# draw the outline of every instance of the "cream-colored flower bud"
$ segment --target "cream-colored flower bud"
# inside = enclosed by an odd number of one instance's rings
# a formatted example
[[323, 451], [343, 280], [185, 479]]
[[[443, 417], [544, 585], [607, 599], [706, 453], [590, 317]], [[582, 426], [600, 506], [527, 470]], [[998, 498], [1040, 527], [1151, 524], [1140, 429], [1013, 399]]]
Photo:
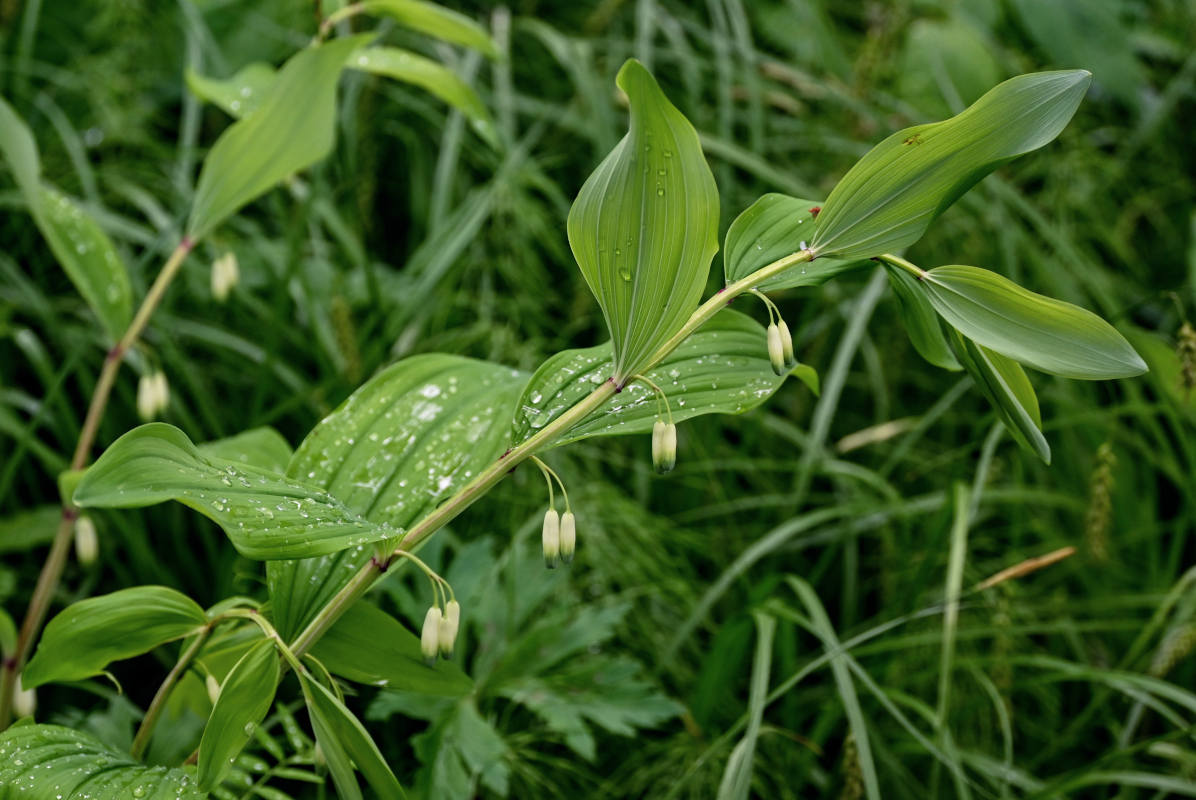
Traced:
[[426, 662], [430, 665], [435, 663], [439, 649], [439, 634], [442, 612], [438, 606], [434, 606], [428, 609], [424, 622], [421, 637], [421, 652]]
[[576, 526], [574, 514], [570, 511], [566, 511], [562, 516], [561, 520], [560, 537], [560, 551], [562, 559], [565, 564], [570, 564], [574, 557], [576, 546]]
[[450, 657], [453, 653], [456, 639], [459, 628], [460, 614], [460, 606], [456, 600], [450, 600], [446, 605], [444, 615], [439, 624], [438, 642], [440, 654], [444, 657]]
[[785, 375], [787, 371], [782, 338], [780, 330], [776, 323], [770, 323], [767, 329], [767, 347], [771, 366], [775, 374], [779, 376]]
[[786, 370], [790, 370], [797, 365], [797, 360], [795, 356], [792, 336], [786, 323], [783, 319], [778, 322], [779, 335], [782, 343], [782, 349]]
[[37, 705], [37, 697], [34, 689], [25, 689], [22, 685], [20, 676], [18, 676], [13, 699], [13, 711], [16, 717], [19, 718], [31, 716], [35, 713]]
[[237, 259], [234, 253], [230, 251], [221, 256], [212, 264], [211, 275], [211, 288], [214, 299], [223, 303], [239, 281], [239, 269]]
[[658, 419], [655, 423], [653, 429], [652, 454], [654, 467], [659, 474], [666, 474], [675, 467], [677, 446], [676, 427], [673, 423], [668, 423]]
[[158, 371], [154, 377], [155, 385], [156, 413], [160, 413], [166, 409], [169, 405], [170, 393], [169, 386], [164, 372]]
[[77, 560], [84, 566], [88, 566], [94, 563], [98, 555], [98, 538], [95, 524], [89, 516], [83, 515], [76, 519], [74, 529], [74, 541]]
[[205, 686], [210, 702], [214, 705], [217, 701], [219, 697], [221, 689], [220, 684], [214, 676], [209, 673], [205, 678]]
[[542, 543], [545, 565], [550, 569], [556, 568], [560, 562], [560, 516], [555, 509], [549, 508], [544, 515], [542, 531]]
[[145, 421], [151, 421], [156, 415], [158, 406], [157, 401], [157, 383], [155, 375], [144, 375], [139, 379], [136, 404], [139, 417]]

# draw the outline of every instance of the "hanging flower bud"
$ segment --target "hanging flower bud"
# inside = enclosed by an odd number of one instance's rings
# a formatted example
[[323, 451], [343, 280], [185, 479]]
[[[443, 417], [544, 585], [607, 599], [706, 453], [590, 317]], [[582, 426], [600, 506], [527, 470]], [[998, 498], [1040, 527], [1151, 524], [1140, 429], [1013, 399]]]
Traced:
[[456, 600], [450, 600], [446, 606], [444, 614], [439, 624], [438, 640], [440, 653], [443, 657], [447, 658], [452, 656], [459, 627], [460, 615], [460, 606]]
[[659, 419], [655, 423], [653, 429], [652, 449], [653, 463], [656, 470], [659, 474], [665, 474], [674, 468], [676, 461], [676, 426], [672, 423], [667, 423]]
[[553, 569], [559, 566], [561, 541], [560, 536], [560, 516], [555, 509], [550, 508], [545, 512], [542, 531], [542, 545], [545, 564], [547, 568]]
[[37, 704], [37, 699], [35, 689], [24, 689], [21, 680], [21, 676], [18, 675], [16, 689], [13, 699], [13, 712], [17, 718], [32, 716], [36, 710]]
[[782, 349], [786, 371], [790, 370], [797, 365], [792, 336], [786, 323], [783, 319], [777, 324], [782, 345]]
[[169, 386], [165, 375], [162, 371], [158, 371], [154, 377], [155, 381], [155, 394], [157, 405], [157, 414], [163, 411], [168, 407], [170, 395]]
[[426, 663], [430, 666], [435, 663], [439, 649], [439, 635], [442, 613], [439, 607], [435, 605], [428, 609], [425, 618], [421, 635], [421, 651]]
[[566, 511], [562, 516], [561, 520], [560, 535], [560, 551], [562, 560], [566, 564], [570, 564], [573, 559], [576, 547], [576, 527], [574, 514], [570, 511]]
[[166, 408], [169, 402], [169, 386], [164, 373], [158, 371], [152, 374], [144, 375], [139, 379], [137, 398], [137, 408], [139, 416], [145, 421], [149, 421], [157, 417], [160, 412]]
[[220, 684], [212, 674], [208, 673], [205, 678], [205, 686], [210, 702], [214, 705], [217, 701], [219, 697], [221, 689]]
[[154, 375], [144, 375], [139, 379], [137, 397], [137, 409], [139, 417], [145, 421], [150, 421], [155, 417], [157, 409], [157, 383]]
[[88, 566], [95, 562], [98, 554], [98, 538], [95, 524], [88, 515], [82, 515], [77, 518], [74, 528], [76, 557], [82, 566]]
[[214, 299], [218, 302], [224, 302], [233, 288], [239, 282], [239, 271], [238, 264], [235, 254], [230, 251], [220, 257], [212, 264], [211, 275], [211, 288]]
[[776, 375], [783, 376], [787, 373], [783, 342], [780, 329], [776, 323], [770, 323], [767, 330], [767, 348], [772, 369]]

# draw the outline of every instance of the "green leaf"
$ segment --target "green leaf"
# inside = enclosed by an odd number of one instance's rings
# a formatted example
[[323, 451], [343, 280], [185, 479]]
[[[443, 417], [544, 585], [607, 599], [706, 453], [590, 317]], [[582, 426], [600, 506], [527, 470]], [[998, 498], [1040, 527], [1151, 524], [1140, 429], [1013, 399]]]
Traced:
[[432, 668], [425, 664], [421, 651], [419, 637], [409, 631], [397, 620], [380, 609], [365, 602], [357, 602], [316, 642], [312, 652], [332, 673], [352, 681], [433, 696], [460, 697], [472, 691], [473, 683], [454, 662], [441, 659]]
[[1012, 0], [1009, 4], [1020, 26], [1051, 63], [1085, 65], [1092, 69], [1097, 84], [1130, 108], [1133, 115], [1139, 113], [1150, 91], [1150, 78], [1139, 55], [1150, 58], [1140, 44], [1141, 28], [1124, 13], [1130, 9], [1117, 2], [1094, 2], [1090, 0], [1054, 0], [1045, 3], [1034, 0]]
[[336, 497], [318, 488], [253, 465], [204, 456], [181, 430], [164, 423], [149, 423], [119, 437], [85, 474], [74, 494], [74, 502], [81, 507], [142, 507], [173, 499], [204, 514], [222, 527], [238, 551], [247, 557], [257, 559], [305, 558], [393, 537], [398, 532], [386, 525], [369, 522], [351, 511]]
[[693, 126], [667, 99], [649, 72], [638, 61], [628, 60], [618, 74], [617, 85], [629, 96], [631, 114], [630, 130], [584, 184], [568, 215], [567, 230], [572, 251], [604, 314], [613, 341], [615, 382], [620, 383], [641, 369], [656, 349], [682, 327], [697, 305], [706, 283], [710, 262], [717, 249], [718, 193]]
[[112, 242], [95, 221], [75, 202], [41, 180], [39, 156], [35, 140], [25, 123], [4, 100], [0, 98], [0, 153], [8, 162], [31, 215], [57, 260], [112, 340], [120, 339], [132, 318], [132, 291], [127, 271]]
[[[724, 255], [725, 278], [728, 284], [745, 278], [754, 272], [784, 257], [802, 250], [813, 236], [815, 219], [820, 202], [770, 192], [761, 197], [733, 221], [727, 232]], [[867, 261], [838, 259], [823, 257], [811, 262], [801, 263], [757, 285], [758, 289], [765, 291], [820, 285], [844, 272], [866, 265]]]
[[498, 58], [498, 49], [490, 35], [476, 22], [463, 14], [440, 5], [420, 0], [368, 0], [360, 4], [361, 10], [372, 15], [389, 17], [403, 26], [451, 43], [459, 44], [476, 50], [491, 58]]
[[[287, 474], [323, 488], [365, 519], [390, 528], [395, 535], [412, 526], [509, 447], [509, 419], [528, 374], [490, 363], [448, 355], [430, 354], [406, 358], [375, 376], [314, 428], [298, 449]], [[275, 625], [286, 639], [291, 639], [373, 554], [366, 549], [347, 551], [323, 558], [266, 565]]]
[[207, 156], [200, 174], [187, 230], [188, 236], [195, 240], [202, 237], [231, 215], [290, 175], [324, 158], [331, 150], [334, 143], [337, 83], [343, 66], [351, 54], [372, 38], [373, 33], [333, 40], [323, 45], [303, 50], [285, 63], [257, 109], [229, 127], [219, 138]]
[[451, 70], [437, 62], [412, 52], [388, 47], [372, 47], [360, 50], [349, 60], [348, 65], [354, 69], [384, 76], [423, 88], [466, 115], [477, 133], [492, 144], [496, 142], [496, 132], [489, 112], [475, 91]]
[[142, 654], [163, 644], [196, 633], [208, 623], [204, 612], [194, 601], [177, 591], [164, 586], [140, 586], [86, 599], [70, 605], [51, 620], [46, 627], [35, 654], [22, 673], [23, 686], [33, 688], [52, 681], [78, 681], [101, 674], [109, 663]]
[[18, 186], [31, 210], [39, 204], [37, 197], [40, 191], [40, 163], [39, 154], [35, 139], [25, 122], [4, 99], [0, 97], [0, 152], [8, 163]]
[[1073, 305], [1030, 292], [998, 274], [971, 266], [951, 265], [932, 269], [924, 273], [922, 280], [930, 301], [941, 316], [965, 336], [1007, 357], [1049, 373], [1080, 379], [1102, 379], [1131, 377], [1146, 372], [1147, 366], [1129, 343], [1110, 325], [1093, 313]]
[[[908, 26], [906, 37], [899, 63], [897, 90], [902, 99], [929, 115], [947, 115], [954, 109], [973, 102], [1000, 80], [1003, 74], [985, 38], [967, 18], [968, 12], [956, 7], [948, 19], [918, 19]], [[1083, 60], [1060, 63], [1083, 64]]]
[[292, 448], [279, 432], [268, 426], [264, 426], [246, 431], [236, 435], [198, 445], [198, 451], [202, 456], [248, 465], [275, 472], [284, 473], [293, 454]]
[[191, 774], [183, 769], [142, 765], [129, 756], [80, 731], [56, 725], [17, 724], [0, 734], [0, 800], [40, 800], [44, 798], [87, 798], [91, 800], [203, 800], [208, 794], [199, 791]]
[[15, 650], [18, 637], [17, 628], [11, 616], [2, 608], [0, 608], [0, 656], [7, 657], [11, 655]]
[[548, 728], [562, 735], [566, 744], [579, 755], [591, 761], [597, 758], [597, 741], [590, 726], [595, 725], [610, 733], [633, 738], [641, 728], [652, 728], [685, 712], [684, 706], [660, 693], [659, 689], [643, 677], [642, 664], [627, 658], [609, 657], [567, 664], [550, 674], [522, 676], [502, 686], [498, 693], [525, 706], [543, 720]]
[[214, 104], [235, 118], [240, 119], [257, 109], [275, 81], [277, 73], [273, 67], [263, 62], [252, 62], [227, 79], [219, 80], [203, 76], [188, 67], [185, 73], [185, 81], [188, 89], [200, 99]]
[[341, 800], [359, 800], [362, 796], [353, 769], [354, 764], [364, 777], [376, 796], [385, 800], [401, 800], [405, 794], [387, 763], [361, 722], [326, 688], [302, 672], [300, 680], [314, 731], [325, 757]]
[[24, 552], [53, 540], [62, 514], [62, 507], [57, 505], [47, 505], [16, 512], [8, 517], [0, 518], [0, 554], [12, 552]]
[[1156, 331], [1149, 331], [1131, 324], [1127, 327], [1129, 339], [1137, 351], [1141, 353], [1149, 368], [1149, 381], [1156, 396], [1167, 404], [1172, 411], [1196, 421], [1196, 403], [1192, 403], [1192, 392], [1185, 387], [1184, 373], [1185, 367], [1176, 348], [1176, 344]]
[[819, 375], [813, 367], [805, 364], [799, 364], [790, 371], [789, 375], [801, 381], [816, 397], [820, 395], [821, 384]]
[[279, 658], [273, 640], [262, 640], [241, 658], [224, 680], [218, 697], [204, 730], [198, 754], [198, 777], [200, 788], [207, 791], [218, 785], [266, 715], [271, 707], [280, 677]]
[[510, 749], [498, 730], [479, 713], [474, 702], [465, 699], [453, 705], [451, 712], [411, 742], [418, 757], [428, 766], [421, 772], [419, 786], [424, 797], [438, 797], [450, 800], [474, 797], [478, 794], [474, 784], [479, 783], [501, 797], [509, 797], [510, 768], [508, 763]]
[[999, 84], [964, 111], [948, 120], [910, 127], [888, 137], [857, 162], [832, 191], [818, 217], [811, 247], [818, 255], [845, 258], [870, 257], [905, 248], [919, 240], [933, 219], [982, 178], [1005, 162], [1047, 144], [1057, 136], [1071, 119], [1092, 78], [1084, 69], [1022, 75]]
[[952, 330], [951, 335], [959, 361], [983, 394], [987, 397], [1005, 426], [1020, 445], [1049, 464], [1051, 459], [1050, 447], [1041, 431], [1041, 416], [1036, 394], [1025, 373], [1019, 364], [962, 336], [959, 332]]
[[116, 340], [124, 334], [132, 317], [132, 291], [127, 271], [112, 242], [91, 216], [87, 214], [72, 200], [52, 187], [46, 186], [41, 189], [41, 197], [33, 217], [56, 258], [90, 308], [94, 311], [111, 339]]
[[962, 368], [952, 352], [945, 336], [939, 319], [923, 285], [903, 269], [885, 263], [886, 273], [897, 300], [901, 319], [916, 350], [926, 361], [941, 368], [954, 371]]
[[[738, 414], [759, 406], [781, 386], [785, 379], [774, 374], [768, 357], [765, 328], [747, 316], [731, 310], [721, 311], [645, 375], [663, 390], [670, 401], [674, 422], [710, 413]], [[564, 351], [549, 358], [535, 373], [521, 396], [513, 422], [514, 442], [521, 442], [558, 417], [613, 374], [614, 368], [610, 343], [595, 347]], [[555, 440], [557, 445], [596, 436], [649, 432], [664, 406], [659, 406], [653, 388], [641, 381], [635, 381]]]

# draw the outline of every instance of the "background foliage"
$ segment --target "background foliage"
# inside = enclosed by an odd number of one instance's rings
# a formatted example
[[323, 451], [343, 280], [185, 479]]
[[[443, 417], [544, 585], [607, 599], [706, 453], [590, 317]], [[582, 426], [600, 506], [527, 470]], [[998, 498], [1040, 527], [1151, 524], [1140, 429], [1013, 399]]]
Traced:
[[[870, 3], [631, 0], [581, 4], [526, 1], [500, 8], [472, 2], [463, 10], [490, 25], [504, 57], [492, 62], [396, 29], [387, 38], [449, 65], [478, 91], [495, 120], [492, 138], [418, 88], [352, 72], [342, 82], [338, 143], [330, 159], [223, 225], [189, 260], [117, 388], [99, 438], [104, 446], [135, 424], [136, 372], [161, 366], [173, 387], [166, 419], [200, 442], [271, 424], [293, 444], [366, 378], [400, 357], [446, 351], [534, 370], [548, 353], [600, 342], [604, 321], [569, 253], [564, 224], [572, 197], [624, 130], [612, 76], [629, 55], [641, 59], [700, 132], [721, 193], [721, 228], [764, 191], [822, 198], [866, 148], [899, 127], [953, 114], [999, 80], [1028, 70], [1079, 66], [1094, 72], [1094, 87], [1058, 143], [998, 171], [952, 207], [908, 253], [917, 264], [972, 263], [998, 271], [1030, 289], [1095, 310], [1127, 334], [1153, 368], [1143, 379], [1091, 384], [1034, 375], [1055, 460], [1049, 469], [1017, 448], [964, 378], [927, 366], [898, 331], [896, 304], [868, 274], [775, 295], [796, 336], [799, 358], [823, 374], [820, 397], [791, 380], [768, 405], [739, 417], [706, 417], [681, 426], [679, 468], [665, 479], [652, 475], [646, 436], [601, 438], [554, 451], [548, 459], [568, 483], [582, 529], [572, 572], [543, 573], [534, 541], [544, 501], [540, 476], [522, 469], [424, 551], [454, 584], [466, 611], [457, 661], [478, 681], [473, 696], [432, 701], [388, 690], [352, 697], [403, 783], [458, 796], [713, 796], [746, 722], [751, 794], [763, 797], [860, 796], [873, 759], [886, 797], [1196, 795], [1196, 755], [1192, 738], [1196, 589], [1193, 584], [1196, 365], [1175, 355], [1177, 330], [1196, 310], [1196, 222], [1192, 186], [1196, 8], [1184, 0], [988, 0]], [[10, 2], [0, 2], [3, 93], [34, 128], [45, 177], [94, 214], [129, 263], [135, 295], [142, 294], [186, 222], [199, 156], [231, 119], [186, 90], [184, 69], [224, 78], [252, 61], [279, 63], [314, 34], [313, 6], [286, 2]], [[99, 327], [33, 226], [12, 179], [0, 184], [0, 601], [15, 617], [24, 607], [57, 517], [56, 479], [76, 438], [104, 351]], [[215, 526], [178, 505], [98, 514], [101, 561], [69, 569], [58, 604], [141, 583], [173, 585], [206, 606], [230, 594], [263, 594], [261, 569], [239, 556]], [[117, 666], [127, 698], [101, 682], [40, 688], [38, 719], [127, 739], [167, 664], [152, 655]], [[180, 702], [150, 749], [151, 762], [178, 763], [191, 749], [207, 708]], [[310, 754], [310, 739], [283, 709], [237, 775], [282, 769], [274, 738]], [[383, 583], [376, 600], [418, 627], [425, 589], [411, 572]], [[977, 594], [965, 590], [1011, 564], [1070, 545], [1078, 552], [1058, 565]], [[224, 305], [210, 297], [209, 263], [231, 249], [243, 279]], [[953, 546], [965, 595], [956, 621], [941, 612]], [[809, 673], [764, 708], [758, 696], [811, 664]], [[315, 791], [286, 773], [269, 784], [296, 796]], [[852, 644], [851, 659], [818, 660], [835, 638]]]

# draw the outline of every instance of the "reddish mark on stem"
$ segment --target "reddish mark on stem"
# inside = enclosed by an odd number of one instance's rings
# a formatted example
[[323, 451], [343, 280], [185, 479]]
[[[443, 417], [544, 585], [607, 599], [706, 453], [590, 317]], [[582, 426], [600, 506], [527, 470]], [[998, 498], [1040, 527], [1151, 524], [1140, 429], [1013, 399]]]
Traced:
[[388, 569], [390, 561], [389, 557], [384, 561], [380, 560], [375, 556], [371, 556], [370, 563], [382, 573], [386, 572]]
[[78, 518], [79, 512], [77, 509], [70, 506], [64, 506], [62, 510], [62, 518], [68, 522], [73, 522]]
[[808, 210], [812, 217], [817, 217], [821, 210], [821, 206], [815, 206], [808, 209]]
[[194, 242], [191, 237], [185, 235], [181, 240], [179, 245], [182, 250], [186, 251], [190, 251], [194, 246]]

